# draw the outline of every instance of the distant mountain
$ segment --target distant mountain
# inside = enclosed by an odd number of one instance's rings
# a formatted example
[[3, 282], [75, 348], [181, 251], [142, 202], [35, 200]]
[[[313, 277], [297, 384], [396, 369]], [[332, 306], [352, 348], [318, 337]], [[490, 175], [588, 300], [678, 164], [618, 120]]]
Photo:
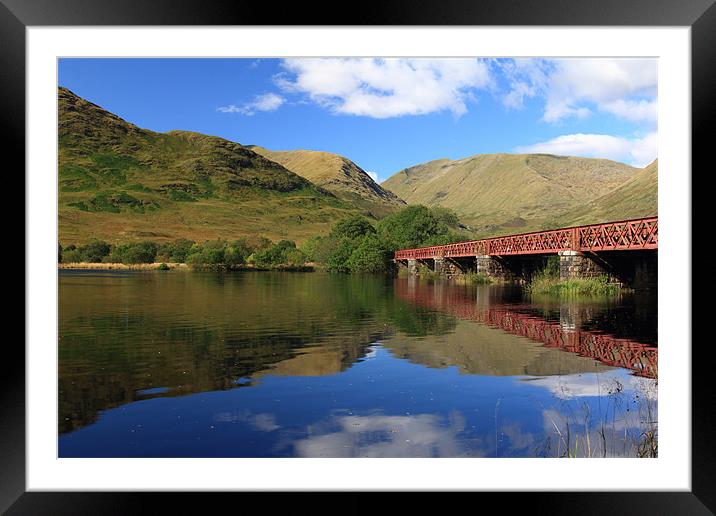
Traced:
[[326, 152], [306, 150], [282, 151], [274, 151], [258, 146], [248, 146], [255, 152], [285, 167], [295, 173], [317, 185], [333, 193], [339, 198], [356, 205], [382, 215], [406, 204], [392, 192], [386, 190], [378, 184], [361, 168], [349, 159], [339, 155]]
[[537, 230], [547, 227], [557, 227], [565, 221], [565, 214], [589, 204], [640, 175], [640, 169], [609, 160], [537, 154], [482, 154], [459, 160], [440, 159], [405, 169], [395, 174], [381, 185], [411, 204], [424, 204], [430, 206], [443, 206], [455, 210], [463, 223], [468, 224], [477, 237]]
[[627, 181], [610, 192], [590, 202], [586, 205], [575, 209], [563, 215], [564, 222], [568, 225], [579, 225], [590, 224], [608, 221], [637, 218], [658, 215], [658, 161], [657, 159]]
[[183, 131], [159, 133], [140, 128], [60, 87], [58, 94], [59, 106], [59, 237], [62, 244], [81, 243], [97, 237], [112, 242], [148, 239], [158, 241], [183, 237], [200, 241], [217, 238], [236, 238], [243, 235], [260, 234], [273, 239], [289, 238], [299, 240], [318, 234], [326, 233], [335, 221], [362, 210], [339, 199], [335, 195], [246, 147], [221, 138]]

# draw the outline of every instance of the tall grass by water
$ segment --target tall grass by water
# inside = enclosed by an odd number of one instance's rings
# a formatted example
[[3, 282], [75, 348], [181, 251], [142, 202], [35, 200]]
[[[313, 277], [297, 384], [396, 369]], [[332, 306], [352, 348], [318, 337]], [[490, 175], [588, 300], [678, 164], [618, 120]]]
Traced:
[[621, 290], [621, 286], [611, 281], [607, 275], [588, 278], [573, 278], [562, 280], [560, 278], [541, 274], [534, 277], [531, 282], [527, 285], [527, 289], [533, 294], [554, 296], [561, 297], [596, 296], [611, 295], [618, 294]]
[[646, 381], [641, 382], [639, 378], [634, 378], [637, 387], [627, 395], [624, 386], [614, 378], [610, 383], [599, 386], [603, 389], [602, 400], [596, 412], [586, 403], [581, 403], [578, 397], [571, 397], [567, 391], [558, 409], [543, 409], [545, 421], [552, 431], [536, 452], [538, 456], [566, 458], [619, 457], [656, 458], [658, 453], [657, 391], [659, 383]]

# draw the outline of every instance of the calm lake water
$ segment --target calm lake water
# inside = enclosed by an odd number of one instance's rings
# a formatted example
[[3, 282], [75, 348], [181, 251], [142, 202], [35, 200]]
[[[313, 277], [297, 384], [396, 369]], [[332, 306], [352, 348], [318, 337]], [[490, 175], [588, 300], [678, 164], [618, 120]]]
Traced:
[[656, 294], [626, 294], [611, 300], [565, 301], [529, 298], [518, 287], [466, 286], [404, 278], [332, 275], [321, 273], [237, 272], [232, 273], [59, 271], [59, 457], [459, 457], [652, 456], [656, 454], [657, 378]]

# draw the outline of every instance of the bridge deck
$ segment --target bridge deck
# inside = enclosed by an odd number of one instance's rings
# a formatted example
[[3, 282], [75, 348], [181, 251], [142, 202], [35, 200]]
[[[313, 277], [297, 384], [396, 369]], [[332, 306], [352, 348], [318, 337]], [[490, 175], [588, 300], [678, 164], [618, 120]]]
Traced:
[[548, 254], [571, 250], [585, 252], [620, 250], [656, 250], [658, 246], [658, 217], [645, 218], [566, 228], [547, 231], [519, 234], [472, 241], [461, 242], [445, 245], [395, 251], [395, 260], [475, 256], [480, 255], [499, 255]]

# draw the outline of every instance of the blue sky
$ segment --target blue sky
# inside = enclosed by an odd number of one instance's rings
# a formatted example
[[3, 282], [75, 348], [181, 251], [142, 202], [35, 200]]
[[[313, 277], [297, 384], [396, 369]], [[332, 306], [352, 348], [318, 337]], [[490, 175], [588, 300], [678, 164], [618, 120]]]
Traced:
[[457, 159], [480, 153], [537, 152], [607, 158], [643, 167], [657, 157], [657, 59], [411, 59], [327, 58], [323, 59], [60, 59], [58, 84], [141, 127], [160, 132], [181, 129], [215, 135], [247, 145], [256, 144], [275, 150], [308, 149], [334, 152], [350, 158], [381, 181], [403, 168], [438, 158]]

